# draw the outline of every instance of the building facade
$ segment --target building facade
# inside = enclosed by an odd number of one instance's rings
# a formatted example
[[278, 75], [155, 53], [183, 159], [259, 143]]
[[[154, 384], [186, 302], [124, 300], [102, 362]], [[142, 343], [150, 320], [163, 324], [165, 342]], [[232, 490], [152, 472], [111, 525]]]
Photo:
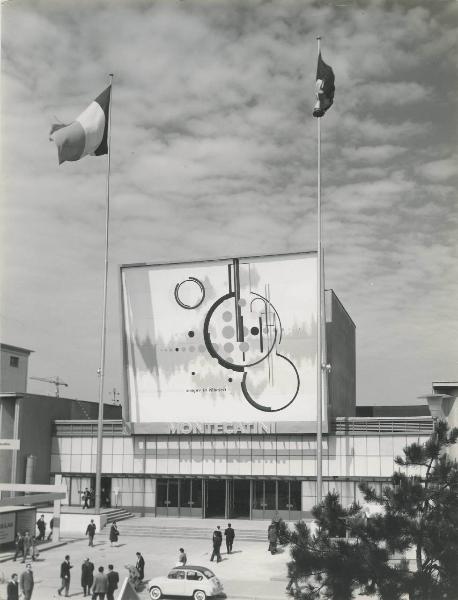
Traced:
[[[102, 467], [102, 486], [111, 506], [122, 506], [134, 512], [159, 516], [182, 516], [269, 519], [278, 511], [283, 518], [292, 520], [308, 515], [316, 500], [316, 435], [234, 434], [132, 435], [120, 420], [104, 423]], [[402, 453], [403, 447], [415, 441], [421, 443], [427, 439], [433, 428], [432, 417], [372, 418], [345, 417], [336, 419], [330, 432], [323, 438], [323, 493], [333, 490], [338, 492], [344, 505], [360, 499], [358, 483], [365, 480], [378, 488], [388, 481], [395, 468], [394, 458]], [[56, 421], [52, 440], [51, 473], [62, 474], [68, 489], [68, 499], [71, 504], [79, 504], [81, 490], [95, 487], [96, 443], [97, 425], [95, 421]]]

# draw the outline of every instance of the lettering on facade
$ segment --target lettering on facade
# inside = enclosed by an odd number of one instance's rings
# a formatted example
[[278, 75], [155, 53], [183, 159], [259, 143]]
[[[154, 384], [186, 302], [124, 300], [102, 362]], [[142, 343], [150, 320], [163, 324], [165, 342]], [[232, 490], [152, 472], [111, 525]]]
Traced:
[[268, 434], [275, 433], [275, 423], [247, 422], [233, 422], [211, 423], [187, 422], [182, 423], [169, 423], [169, 434], [198, 434], [202, 435], [207, 434], [224, 434], [228, 435], [235, 434]]

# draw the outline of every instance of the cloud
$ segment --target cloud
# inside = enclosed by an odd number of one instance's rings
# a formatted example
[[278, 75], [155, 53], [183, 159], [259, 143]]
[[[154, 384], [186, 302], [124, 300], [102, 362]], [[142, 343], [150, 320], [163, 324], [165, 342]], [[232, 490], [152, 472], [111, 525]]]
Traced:
[[[4, 341], [35, 349], [32, 368], [38, 375], [59, 375], [72, 381], [69, 393], [90, 399], [96, 396], [103, 272], [106, 158], [90, 157], [58, 167], [55, 145], [47, 141], [51, 122], [73, 120], [106, 85], [108, 73], [115, 72], [112, 112], [111, 200], [107, 385], [120, 387], [118, 264], [308, 250], [316, 247], [316, 121], [311, 116], [315, 90], [316, 34], [322, 32], [323, 56], [336, 72], [336, 101], [322, 121], [322, 193], [327, 286], [334, 288], [357, 325], [359, 401], [394, 401], [422, 392], [445, 365], [452, 371], [457, 351], [448, 347], [445, 360], [441, 337], [456, 326], [455, 294], [458, 269], [454, 254], [457, 220], [453, 182], [456, 140], [449, 120], [457, 101], [450, 84], [455, 78], [453, 46], [457, 37], [449, 2], [419, 7], [375, 2], [359, 9], [292, 0], [288, 2], [114, 1], [17, 0], [3, 5], [2, 58], [2, 274], [1, 321]], [[380, 373], [381, 389], [373, 389], [373, 373]]]
[[455, 155], [449, 158], [434, 161], [426, 163], [417, 168], [418, 174], [425, 179], [432, 182], [446, 182], [457, 177], [457, 172], [458, 156]]

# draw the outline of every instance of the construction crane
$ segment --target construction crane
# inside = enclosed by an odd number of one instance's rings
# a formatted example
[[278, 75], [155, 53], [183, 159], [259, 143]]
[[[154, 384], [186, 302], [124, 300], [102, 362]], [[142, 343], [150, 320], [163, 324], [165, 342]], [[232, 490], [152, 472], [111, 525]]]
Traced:
[[56, 397], [59, 398], [59, 387], [62, 386], [68, 387], [68, 384], [60, 380], [58, 376], [54, 378], [50, 378], [34, 377], [32, 376], [28, 378], [30, 379], [50, 383], [56, 386]]

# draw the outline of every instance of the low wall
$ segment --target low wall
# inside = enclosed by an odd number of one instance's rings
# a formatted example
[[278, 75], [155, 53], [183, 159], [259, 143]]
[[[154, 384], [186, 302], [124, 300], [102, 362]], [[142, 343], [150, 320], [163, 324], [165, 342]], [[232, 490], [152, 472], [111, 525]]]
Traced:
[[[107, 515], [103, 513], [99, 515], [93, 514], [78, 514], [61, 512], [60, 519], [60, 533], [63, 537], [68, 534], [74, 535], [78, 533], [81, 537], [85, 535], [86, 529], [92, 518], [96, 526], [96, 533], [101, 531], [105, 527], [107, 520]], [[53, 515], [53, 511], [47, 509], [40, 512], [38, 510], [37, 514], [44, 514], [45, 520], [47, 527], [47, 535], [49, 532], [49, 522]]]

